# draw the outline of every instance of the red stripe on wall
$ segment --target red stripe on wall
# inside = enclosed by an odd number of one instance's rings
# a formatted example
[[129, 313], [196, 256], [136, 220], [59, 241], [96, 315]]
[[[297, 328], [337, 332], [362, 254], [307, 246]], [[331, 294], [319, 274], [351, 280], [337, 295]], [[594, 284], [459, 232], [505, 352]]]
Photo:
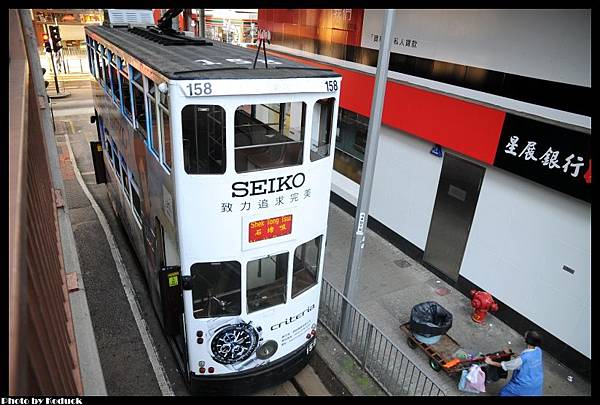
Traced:
[[[423, 139], [489, 164], [493, 164], [505, 116], [505, 112], [444, 95], [409, 86], [388, 80], [387, 85], [382, 120], [383, 124], [403, 131]], [[340, 107], [370, 118], [370, 113], [375, 77], [369, 74], [350, 70], [305, 59], [290, 56], [282, 53], [272, 52], [278, 56], [297, 61], [313, 66], [331, 69], [343, 76], [340, 100]]]

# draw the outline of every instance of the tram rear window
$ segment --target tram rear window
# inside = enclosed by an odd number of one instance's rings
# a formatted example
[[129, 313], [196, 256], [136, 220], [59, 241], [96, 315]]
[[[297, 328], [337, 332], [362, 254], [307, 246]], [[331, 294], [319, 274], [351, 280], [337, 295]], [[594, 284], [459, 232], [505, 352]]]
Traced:
[[287, 275], [289, 253], [286, 252], [275, 256], [271, 256], [248, 262], [247, 265], [247, 299], [248, 313], [271, 307], [285, 302], [286, 295]]
[[235, 114], [235, 168], [238, 173], [297, 165], [302, 164], [303, 156], [303, 145], [305, 129], [306, 103], [301, 102], [248, 105], [239, 106]]
[[241, 266], [239, 262], [233, 261], [228, 262], [196, 263], [191, 267], [193, 305], [194, 317], [199, 318], [218, 317], [236, 315], [240, 315], [241, 311]]
[[224, 174], [226, 166], [225, 137], [226, 132], [225, 119], [225, 111], [222, 107], [214, 105], [186, 105], [182, 111], [182, 126], [184, 161], [184, 169], [189, 174]]

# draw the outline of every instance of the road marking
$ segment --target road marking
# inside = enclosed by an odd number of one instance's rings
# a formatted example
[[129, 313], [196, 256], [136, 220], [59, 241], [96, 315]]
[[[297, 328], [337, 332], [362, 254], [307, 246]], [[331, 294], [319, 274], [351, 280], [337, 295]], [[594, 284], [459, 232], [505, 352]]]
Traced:
[[127, 273], [121, 256], [107, 220], [94, 198], [88, 189], [77, 166], [71, 146], [69, 137], [67, 136], [66, 143], [71, 161], [77, 180], [96, 213], [108, 241], [115, 264], [128, 301], [147, 353], [157, 380], [160, 389], [163, 396], [174, 396], [174, 393], [168, 381], [166, 374], [158, 356], [156, 350], [153, 340], [149, 333], [145, 322], [141, 315], [141, 311], [130, 279]]

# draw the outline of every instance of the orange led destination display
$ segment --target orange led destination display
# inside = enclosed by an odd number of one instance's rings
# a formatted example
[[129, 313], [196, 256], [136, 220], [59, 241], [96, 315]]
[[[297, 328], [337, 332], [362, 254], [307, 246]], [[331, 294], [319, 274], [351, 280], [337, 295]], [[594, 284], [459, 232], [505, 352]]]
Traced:
[[249, 243], [278, 237], [290, 234], [292, 229], [292, 214], [278, 217], [250, 222], [249, 225]]

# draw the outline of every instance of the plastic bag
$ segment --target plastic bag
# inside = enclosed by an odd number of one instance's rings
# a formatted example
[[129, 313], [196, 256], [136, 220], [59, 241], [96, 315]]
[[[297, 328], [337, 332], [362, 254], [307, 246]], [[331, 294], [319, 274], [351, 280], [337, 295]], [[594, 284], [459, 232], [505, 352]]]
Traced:
[[471, 388], [477, 392], [485, 392], [485, 384], [486, 376], [484, 372], [479, 365], [474, 364], [470, 367], [467, 374], [466, 379], [466, 387]]
[[461, 377], [458, 384], [458, 389], [461, 391], [475, 393], [479, 393], [479, 390], [471, 386], [471, 385], [467, 379], [468, 374], [468, 370], [464, 369], [461, 373]]
[[439, 336], [444, 334], [451, 328], [453, 319], [452, 314], [437, 303], [432, 301], [429, 301], [415, 305], [411, 310], [410, 327], [412, 333], [427, 337]]

